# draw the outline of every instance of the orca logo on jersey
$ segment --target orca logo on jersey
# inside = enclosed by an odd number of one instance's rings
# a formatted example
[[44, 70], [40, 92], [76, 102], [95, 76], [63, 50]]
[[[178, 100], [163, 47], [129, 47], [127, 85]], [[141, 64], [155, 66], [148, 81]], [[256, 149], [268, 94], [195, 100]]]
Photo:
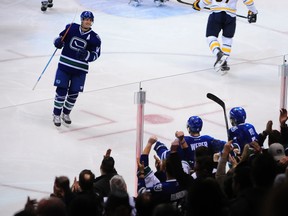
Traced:
[[160, 182], [158, 185], [157, 183], [154, 187], [154, 191], [158, 191], [158, 192], [162, 191], [162, 185]]
[[70, 48], [73, 50], [78, 51], [80, 49], [85, 49], [87, 45], [87, 41], [78, 37], [73, 37], [70, 42]]

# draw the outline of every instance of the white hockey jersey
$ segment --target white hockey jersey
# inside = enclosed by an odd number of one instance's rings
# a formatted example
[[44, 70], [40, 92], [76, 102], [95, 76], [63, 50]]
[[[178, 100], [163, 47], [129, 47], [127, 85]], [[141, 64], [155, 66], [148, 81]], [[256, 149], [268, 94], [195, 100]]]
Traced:
[[[200, 8], [209, 8], [213, 14], [213, 12], [220, 12], [224, 11], [229, 15], [235, 18], [237, 9], [237, 4], [238, 0], [200, 0], [199, 5]], [[251, 11], [255, 14], [259, 13], [258, 12], [254, 4], [254, 1], [252, 0], [243, 0], [243, 3], [246, 5], [247, 9]]]

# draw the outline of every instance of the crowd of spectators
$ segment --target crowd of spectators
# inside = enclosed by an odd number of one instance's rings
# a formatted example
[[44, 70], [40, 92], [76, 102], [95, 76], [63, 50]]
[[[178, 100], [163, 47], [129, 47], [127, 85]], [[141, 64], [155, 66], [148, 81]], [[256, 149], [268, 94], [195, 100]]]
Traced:
[[[64, 176], [55, 177], [53, 192], [50, 196], [38, 201], [28, 198], [23, 210], [16, 212], [13, 216], [165, 216], [204, 216], [208, 215], [219, 216], [284, 216], [288, 215], [287, 203], [288, 197], [288, 128], [286, 122], [288, 118], [286, 109], [281, 109], [279, 117], [280, 129], [273, 129], [273, 121], [268, 121], [263, 132], [257, 133], [253, 125], [245, 122], [246, 114], [244, 108], [238, 107], [230, 111], [230, 118], [232, 125], [228, 132], [228, 141], [222, 141], [207, 135], [200, 135], [203, 122], [200, 117], [192, 116], [187, 122], [187, 128], [189, 135], [185, 136], [183, 131], [176, 131], [175, 138], [169, 146], [159, 141], [156, 136], [151, 136], [148, 140], [139, 159], [137, 158], [138, 169], [136, 174], [138, 179], [137, 196], [132, 196], [128, 193], [126, 183], [123, 177], [116, 172], [114, 159], [109, 148], [104, 156], [100, 167], [101, 175], [96, 178], [92, 171], [87, 169], [82, 170], [71, 185], [68, 177]], [[153, 167], [149, 162], [149, 155], [153, 148], [155, 152]], [[267, 138], [268, 148], [264, 148], [263, 143]]]

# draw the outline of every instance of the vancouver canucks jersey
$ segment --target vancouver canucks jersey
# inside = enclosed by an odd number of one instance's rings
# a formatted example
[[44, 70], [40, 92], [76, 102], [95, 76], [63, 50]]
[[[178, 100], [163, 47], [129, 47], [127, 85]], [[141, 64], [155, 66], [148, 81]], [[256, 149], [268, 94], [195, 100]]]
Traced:
[[[58, 66], [60, 70], [70, 73], [88, 73], [89, 68], [88, 63], [96, 60], [100, 56], [101, 50], [101, 42], [100, 38], [97, 33], [96, 33], [91, 29], [85, 32], [82, 31], [80, 24], [72, 23], [70, 27], [70, 24], [66, 26], [66, 29], [62, 31], [59, 35], [63, 37], [68, 28], [70, 28], [68, 32], [64, 38], [63, 43], [64, 41], [64, 46], [62, 50]], [[84, 49], [88, 51], [88, 55], [85, 60], [79, 60], [77, 57], [77, 53], [80, 49]]]
[[[199, 3], [200, 8], [210, 7], [211, 12], [219, 12], [224, 11], [228, 14], [233, 17], [236, 17], [237, 3], [238, 0], [201, 0]], [[257, 14], [257, 11], [253, 0], [243, 0], [243, 2], [249, 10], [256, 14]]]
[[146, 192], [150, 192], [152, 195], [154, 201], [158, 203], [174, 203], [176, 204], [185, 198], [187, 192], [186, 191], [178, 182], [176, 179], [172, 179], [164, 181], [165, 182], [160, 182], [155, 175], [155, 174], [149, 166], [149, 159], [148, 155], [144, 155], [142, 154], [140, 158], [140, 161], [144, 163], [144, 168], [145, 178], [138, 178], [138, 187], [137, 189], [139, 194]]
[[238, 146], [241, 154], [245, 145], [257, 140], [258, 140], [258, 134], [255, 129], [253, 125], [248, 123], [242, 123], [229, 129], [229, 140], [233, 140], [233, 145]]
[[[226, 142], [214, 138], [208, 135], [203, 135], [199, 136], [184, 136], [184, 138], [186, 142], [190, 148], [189, 148], [184, 151], [183, 150], [180, 146], [178, 147], [177, 151], [182, 160], [188, 161], [191, 167], [192, 168], [193, 168], [195, 159], [195, 152], [198, 147], [203, 146], [207, 147], [210, 151], [212, 155], [213, 154], [222, 151], [223, 147], [224, 146]], [[155, 147], [154, 145], [154, 149], [159, 157], [162, 159], [164, 159], [169, 155], [170, 151], [164, 144], [158, 141], [157, 141]]]
[[195, 152], [198, 147], [203, 146], [207, 147], [210, 151], [212, 155], [213, 154], [222, 151], [223, 148], [226, 142], [214, 138], [208, 135], [201, 135], [199, 136], [186, 136], [184, 137], [186, 142], [191, 149], [191, 161], [195, 162]]
[[151, 187], [145, 187], [145, 180], [143, 179], [138, 179], [138, 193], [140, 194], [145, 192], [149, 192], [152, 194], [153, 200], [154, 200], [159, 203], [177, 203], [185, 198], [186, 194], [187, 194], [186, 189], [185, 191], [183, 187], [181, 187], [176, 179], [166, 180], [165, 182], [161, 182], [156, 184]]

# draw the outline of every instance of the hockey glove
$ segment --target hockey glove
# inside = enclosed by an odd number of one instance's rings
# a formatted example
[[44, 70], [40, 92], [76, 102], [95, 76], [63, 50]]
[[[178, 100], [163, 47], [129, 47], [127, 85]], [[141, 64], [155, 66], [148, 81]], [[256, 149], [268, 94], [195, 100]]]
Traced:
[[76, 54], [76, 57], [80, 60], [85, 60], [87, 57], [89, 53], [87, 50], [83, 49], [79, 49]]
[[200, 11], [201, 9], [199, 5], [199, 1], [201, 0], [197, 0], [193, 3], [192, 8], [195, 10]]
[[62, 49], [63, 45], [64, 47], [64, 42], [63, 42], [61, 37], [57, 37], [59, 38], [56, 38], [54, 42], [54, 46], [58, 49]]
[[248, 22], [251, 23], [256, 23], [257, 18], [257, 14], [255, 14], [251, 11], [249, 9], [248, 14]]

